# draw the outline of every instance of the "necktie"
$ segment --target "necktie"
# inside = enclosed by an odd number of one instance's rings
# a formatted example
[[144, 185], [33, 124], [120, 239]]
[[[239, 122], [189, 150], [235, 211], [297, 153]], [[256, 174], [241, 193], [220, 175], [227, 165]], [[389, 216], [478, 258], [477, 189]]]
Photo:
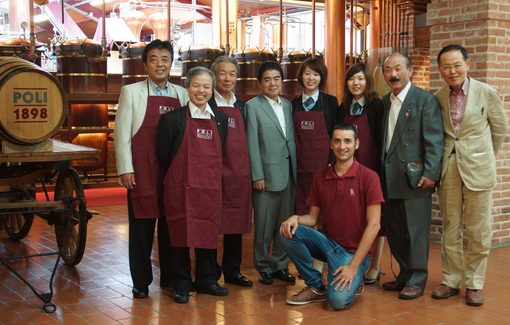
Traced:
[[388, 119], [388, 130], [387, 135], [386, 150], [388, 150], [390, 146], [391, 142], [394, 132], [398, 117], [400, 111], [401, 105], [400, 99], [392, 94], [391, 94], [390, 98], [392, 105], [391, 105], [389, 114]]
[[354, 102], [351, 109], [351, 115], [357, 116], [362, 115], [363, 111], [363, 106], [361, 106], [358, 102]]
[[315, 102], [313, 98], [311, 97], [309, 97], [303, 104], [305, 110], [308, 111], [314, 106]]

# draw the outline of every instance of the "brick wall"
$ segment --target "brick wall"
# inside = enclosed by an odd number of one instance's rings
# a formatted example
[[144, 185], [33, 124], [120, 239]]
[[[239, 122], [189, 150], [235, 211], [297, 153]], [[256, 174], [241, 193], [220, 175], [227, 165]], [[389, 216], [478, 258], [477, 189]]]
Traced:
[[[430, 89], [434, 91], [445, 85], [437, 70], [436, 55], [443, 46], [453, 43], [459, 44], [467, 48], [472, 60], [470, 76], [494, 86], [504, 99], [507, 118], [510, 118], [510, 2], [506, 0], [482, 0], [472, 1], [442, 0], [432, 0], [427, 9], [427, 25], [430, 25], [431, 31], [430, 52], [432, 58], [430, 62]], [[493, 196], [493, 247], [510, 245], [510, 143], [508, 137], [497, 157], [498, 182], [495, 188]], [[440, 216], [436, 215], [434, 221], [433, 238], [439, 233]]]
[[413, 70], [412, 79], [413, 84], [428, 91], [430, 88], [430, 49], [426, 48], [415, 48], [410, 51], [409, 55], [412, 61]]

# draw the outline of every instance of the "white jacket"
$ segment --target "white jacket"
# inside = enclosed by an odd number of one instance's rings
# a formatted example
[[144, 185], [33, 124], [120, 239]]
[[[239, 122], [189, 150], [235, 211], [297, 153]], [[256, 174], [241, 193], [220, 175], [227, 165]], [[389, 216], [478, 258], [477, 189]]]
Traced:
[[[148, 90], [148, 86], [147, 79], [133, 84], [127, 85], [122, 87], [119, 99], [119, 103], [116, 116], [114, 132], [115, 138], [115, 149], [117, 173], [119, 176], [123, 174], [134, 172], [132, 160], [131, 141], [132, 137], [138, 132], [143, 122], [147, 106]], [[171, 96], [179, 99], [181, 106], [185, 106], [189, 100], [188, 94], [185, 88], [172, 83]]]

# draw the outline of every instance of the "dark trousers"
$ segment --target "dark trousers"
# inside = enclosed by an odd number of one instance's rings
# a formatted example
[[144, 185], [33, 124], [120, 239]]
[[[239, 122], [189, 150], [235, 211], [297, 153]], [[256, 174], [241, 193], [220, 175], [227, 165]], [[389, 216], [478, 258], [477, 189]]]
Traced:
[[384, 225], [388, 242], [392, 253], [399, 264], [400, 268], [400, 272], [396, 280], [399, 283], [418, 288], [425, 289], [428, 273], [429, 238], [431, 219], [431, 196], [414, 199], [387, 199], [383, 205]]
[[167, 285], [173, 282], [170, 240], [167, 224], [165, 218], [149, 219], [135, 219], [129, 194], [128, 195], [129, 240], [129, 263], [133, 286], [140, 290], [146, 290], [153, 280], [151, 260], [151, 255], [153, 247], [154, 235], [154, 230], [157, 222], [158, 251], [160, 268], [160, 283]]
[[[242, 234], [223, 234], [223, 253], [221, 266], [217, 263], [216, 270], [217, 274], [217, 278], [221, 277], [221, 273], [223, 272], [225, 278], [233, 277], [235, 275], [240, 274], [240, 268], [242, 260]], [[217, 250], [215, 250], [215, 260], [217, 260]]]
[[[216, 274], [215, 249], [210, 249], [194, 248], [195, 258], [195, 287], [204, 287], [204, 288], [216, 283]], [[190, 247], [172, 247], [172, 260], [175, 266], [175, 291], [180, 292], [188, 292], [193, 290], [193, 283], [191, 271]]]

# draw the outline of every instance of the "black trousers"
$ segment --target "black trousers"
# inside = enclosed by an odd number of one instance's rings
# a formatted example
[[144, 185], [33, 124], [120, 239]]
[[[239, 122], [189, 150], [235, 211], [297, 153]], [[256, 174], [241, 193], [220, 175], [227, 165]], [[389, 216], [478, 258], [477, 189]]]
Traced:
[[165, 218], [149, 219], [135, 219], [129, 192], [128, 193], [128, 208], [129, 230], [129, 263], [133, 286], [140, 290], [146, 290], [153, 280], [151, 257], [153, 247], [154, 235], [154, 231], [157, 223], [158, 250], [160, 269], [160, 283], [167, 285], [173, 282], [173, 271], [171, 257], [171, 251], [169, 234], [167, 224]]
[[175, 292], [188, 292], [193, 290], [193, 287], [207, 287], [215, 283], [216, 283], [216, 274], [215, 249], [194, 248], [195, 258], [195, 281], [193, 282], [191, 271], [190, 247], [172, 247], [172, 261], [175, 266]]
[[384, 221], [384, 225], [388, 242], [392, 253], [399, 264], [400, 268], [400, 272], [396, 280], [399, 283], [418, 288], [425, 289], [428, 273], [429, 239], [431, 220], [431, 196], [427, 197], [412, 199], [387, 199], [383, 206]]
[[[233, 277], [235, 275], [240, 273], [240, 268], [242, 260], [242, 234], [223, 234], [223, 253], [221, 266], [217, 263], [216, 270], [218, 280], [221, 276], [222, 271], [225, 278]], [[217, 260], [216, 256], [217, 254], [217, 250], [215, 250], [215, 260]]]

